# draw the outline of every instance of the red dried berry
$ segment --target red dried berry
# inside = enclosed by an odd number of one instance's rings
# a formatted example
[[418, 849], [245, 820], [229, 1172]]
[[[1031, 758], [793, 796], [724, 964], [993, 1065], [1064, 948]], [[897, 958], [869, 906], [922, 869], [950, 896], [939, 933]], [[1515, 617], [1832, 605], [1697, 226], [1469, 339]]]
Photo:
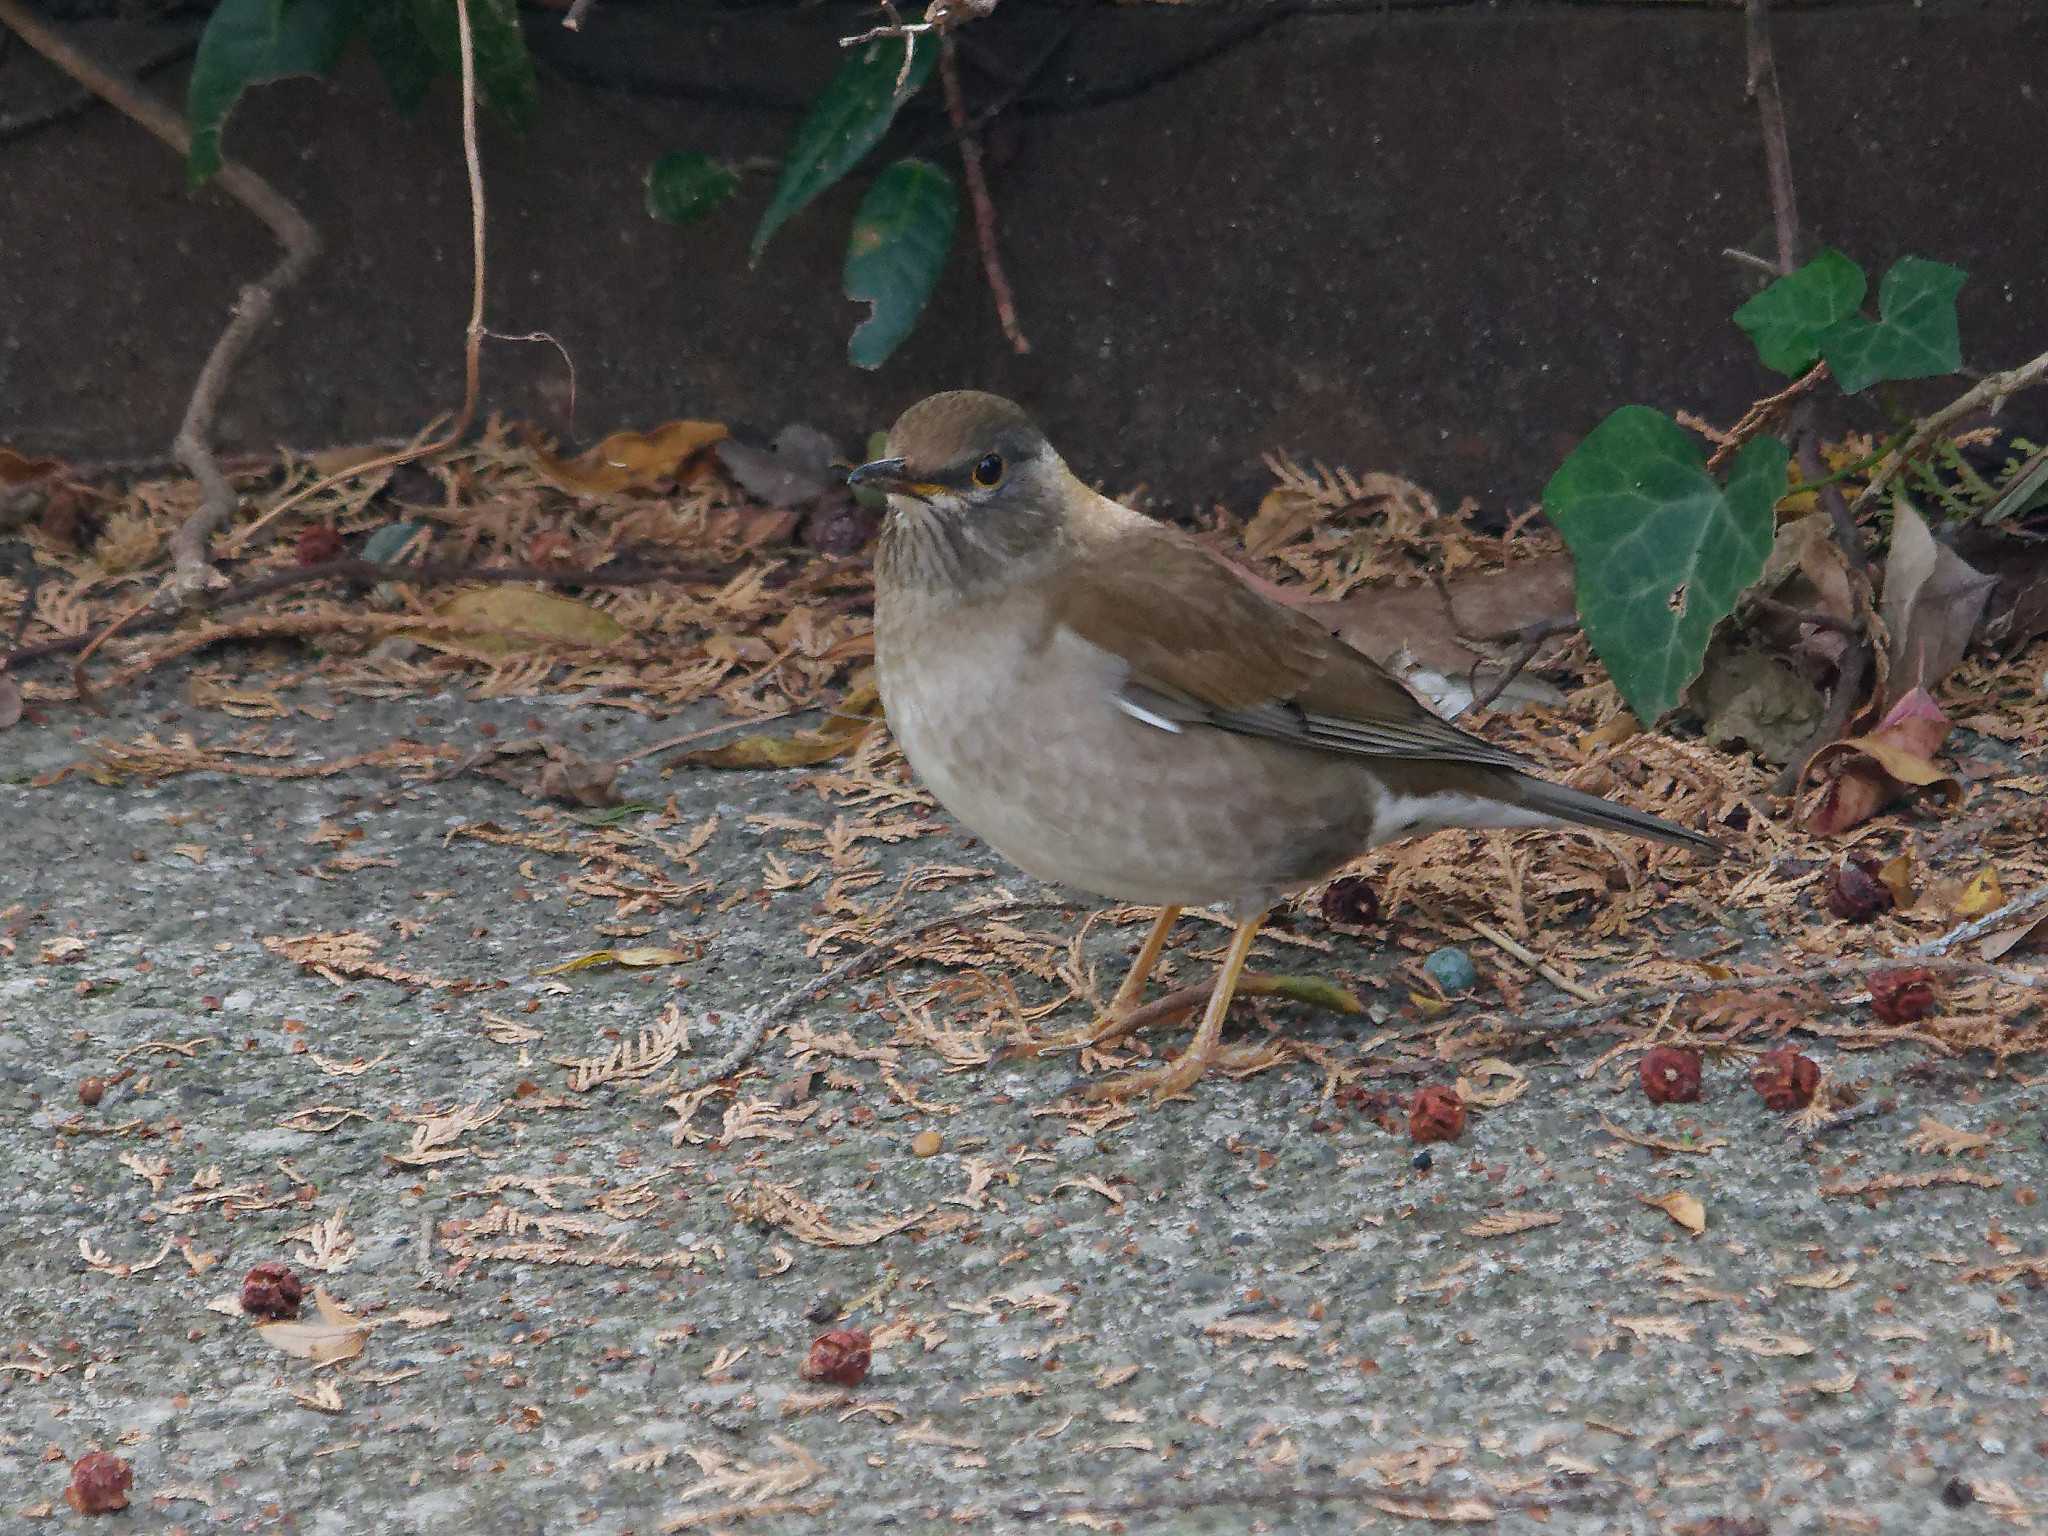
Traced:
[[801, 1368], [801, 1374], [805, 1379], [852, 1387], [866, 1379], [871, 1363], [871, 1339], [867, 1332], [857, 1329], [833, 1329], [816, 1337]]
[[94, 1452], [81, 1457], [73, 1464], [70, 1484], [66, 1493], [66, 1500], [76, 1512], [88, 1515], [117, 1511], [127, 1507], [129, 1491], [133, 1482], [132, 1468], [125, 1460], [104, 1452]]
[[1930, 1016], [1937, 1010], [1938, 1002], [1933, 983], [1933, 975], [1927, 968], [1916, 968], [1874, 973], [1868, 980], [1873, 1009], [1885, 1023], [1898, 1026]]
[[1354, 926], [1366, 926], [1378, 921], [1381, 910], [1376, 890], [1367, 879], [1353, 876], [1336, 880], [1326, 887], [1321, 898], [1321, 914], [1326, 921]]
[[103, 1099], [107, 1086], [105, 1079], [97, 1076], [90, 1076], [81, 1080], [78, 1086], [78, 1096], [82, 1105], [89, 1107], [97, 1106]]
[[302, 1282], [288, 1266], [273, 1260], [255, 1265], [245, 1276], [241, 1293], [241, 1304], [244, 1312], [270, 1320], [283, 1320], [297, 1317], [304, 1294]]
[[1666, 1046], [1653, 1049], [1644, 1056], [1639, 1066], [1639, 1077], [1644, 1094], [1654, 1103], [1692, 1103], [1700, 1099], [1702, 1065], [1698, 1053], [1687, 1049]]
[[1895, 901], [1894, 894], [1879, 876], [1880, 866], [1876, 860], [1863, 857], [1851, 857], [1843, 860], [1830, 875], [1825, 884], [1825, 901], [1830, 912], [1845, 921], [1863, 922], [1891, 909]]
[[1409, 1117], [1409, 1133], [1412, 1141], [1419, 1143], [1454, 1141], [1461, 1137], [1466, 1115], [1465, 1108], [1455, 1089], [1439, 1085], [1419, 1089], [1412, 1102]]
[[1804, 1109], [1810, 1105], [1818, 1088], [1821, 1076], [1820, 1067], [1812, 1059], [1789, 1048], [1780, 1048], [1763, 1056], [1752, 1074], [1752, 1084], [1769, 1109], [1780, 1112], [1791, 1112]]
[[341, 537], [334, 527], [324, 524], [315, 524], [302, 529], [296, 539], [296, 559], [301, 566], [317, 566], [339, 558], [346, 552]]

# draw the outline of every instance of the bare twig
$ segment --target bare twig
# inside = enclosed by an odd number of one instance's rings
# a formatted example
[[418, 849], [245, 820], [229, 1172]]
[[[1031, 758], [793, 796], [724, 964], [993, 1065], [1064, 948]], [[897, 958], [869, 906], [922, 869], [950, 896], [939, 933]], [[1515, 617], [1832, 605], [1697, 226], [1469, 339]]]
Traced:
[[1782, 391], [1753, 403], [1736, 425], [1720, 438], [1707, 466], [1710, 472], [1718, 472], [1746, 442], [1769, 428], [1776, 419], [1830, 376], [1829, 366], [1824, 361], [1818, 363]]
[[1861, 633], [1861, 628], [1856, 622], [1825, 611], [1802, 609], [1770, 597], [1752, 595], [1745, 599], [1745, 606], [1756, 611], [1791, 622], [1852, 636]]
[[[465, 387], [463, 401], [442, 437], [430, 443], [415, 444], [325, 477], [286, 497], [229, 539], [225, 548], [230, 555], [243, 547], [257, 532], [309, 498], [347, 480], [444, 451], [459, 441], [475, 417], [480, 391], [480, 349], [485, 330], [483, 320], [486, 285], [486, 206], [477, 135], [477, 97], [474, 49], [468, 0], [456, 0], [461, 69], [462, 137], [471, 208], [473, 277], [471, 310], [465, 333]], [[0, 0], [5, 5], [18, 0]]]
[[1871, 1099], [1834, 1115], [1796, 1134], [1801, 1146], [1810, 1146], [1822, 1138], [1851, 1125], [1880, 1117], [1896, 1108], [1896, 1102], [1888, 1097]]
[[1904, 956], [1917, 958], [1942, 955], [1956, 944], [1970, 941], [1992, 933], [2048, 902], [2048, 884], [2008, 902], [1983, 917], [1964, 923], [1934, 939], [1902, 951]]
[[955, 42], [950, 35], [941, 35], [939, 65], [948, 112], [954, 127], [977, 234], [982, 265], [1002, 329], [1016, 354], [1028, 354], [1032, 348], [1020, 328], [1012, 294], [997, 248], [994, 205], [986, 184], [979, 138], [969, 130], [964, 95], [958, 73]]
[[1679, 997], [1762, 991], [1810, 983], [1851, 980], [1900, 967], [1906, 959], [1920, 960], [1931, 968], [1968, 976], [1987, 977], [2009, 985], [2048, 991], [2048, 970], [2034, 971], [1976, 961], [1917, 956], [1909, 950], [1900, 956], [1843, 960], [1791, 971], [1717, 979], [1709, 978], [1661, 984], [1628, 992], [1590, 1006], [1511, 1019], [1474, 1019], [1473, 1030], [1497, 1030], [1504, 1033], [1553, 1035], [1596, 1025], [1633, 1010], [1645, 1010]]
[[1778, 275], [1789, 273], [1797, 263], [1799, 223], [1786, 124], [1769, 30], [1769, 0], [1746, 0], [1745, 15], [1748, 93], [1757, 105], [1763, 135], [1776, 244]]
[[1601, 1000], [1590, 989], [1566, 976], [1536, 954], [1509, 936], [1480, 921], [1468, 919], [1468, 925], [1474, 932], [1566, 993], [1588, 1003], [1596, 1003]]
[[1956, 422], [1978, 410], [1995, 413], [2011, 395], [2048, 382], [2048, 351], [2010, 370], [1986, 376], [1951, 403], [1917, 422], [1910, 437], [1871, 478], [1851, 509], [1858, 512], [1874, 501], [1907, 464], [1948, 431]]
[[699, 1081], [709, 1084], [732, 1076], [748, 1063], [760, 1047], [769, 1029], [794, 1013], [798, 1008], [848, 983], [860, 979], [885, 965], [903, 944], [941, 928], [996, 917], [1006, 917], [1035, 911], [1071, 909], [1073, 902], [1046, 899], [981, 906], [914, 923], [877, 939], [868, 949], [815, 978], [798, 986], [753, 1014], [733, 1045], [705, 1068]]
[[[362, 582], [471, 583], [537, 582], [570, 587], [623, 587], [707, 576], [710, 568], [617, 564], [591, 572], [536, 565], [473, 566], [456, 562], [433, 562], [411, 565], [343, 558], [319, 564], [276, 571], [235, 587], [217, 589], [203, 594], [185, 616], [203, 615], [282, 592], [338, 579]], [[162, 611], [145, 614], [150, 605], [146, 599], [113, 624], [91, 635], [69, 635], [12, 650], [0, 657], [0, 672], [17, 670], [29, 662], [83, 650], [80, 666], [117, 632], [146, 632], [169, 627], [182, 616]]]
[[[232, 516], [238, 502], [209, 445], [215, 415], [239, 359], [268, 320], [280, 293], [292, 285], [319, 255], [319, 235], [295, 206], [255, 171], [228, 161], [215, 176], [219, 185], [270, 229], [285, 253], [261, 279], [244, 286], [195, 383], [173, 447], [174, 457], [199, 481], [203, 506], [171, 535], [174, 575], [165, 587], [175, 605], [220, 579], [210, 571], [206, 545], [212, 533]], [[0, 0], [0, 20], [58, 68], [182, 156], [190, 152], [190, 130], [178, 115], [90, 58], [26, 10], [19, 0]]]
[[[1517, 648], [1498, 676], [1483, 689], [1475, 688], [1469, 711], [1476, 713], [1490, 707], [1527, 667], [1543, 644], [1554, 636], [1579, 631], [1582, 623], [1576, 615], [1559, 615], [1533, 621], [1505, 635], [1490, 638], [1503, 640], [1513, 639], [1518, 642]], [[1478, 667], [1475, 663], [1469, 682], [1476, 683]]]

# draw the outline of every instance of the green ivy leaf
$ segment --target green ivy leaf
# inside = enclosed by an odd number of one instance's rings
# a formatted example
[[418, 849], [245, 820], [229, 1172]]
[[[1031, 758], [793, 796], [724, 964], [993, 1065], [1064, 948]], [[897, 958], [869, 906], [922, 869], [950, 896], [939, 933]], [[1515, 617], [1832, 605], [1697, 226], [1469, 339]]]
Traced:
[[1854, 394], [1880, 381], [1925, 378], [1956, 372], [1962, 365], [1956, 298], [1968, 275], [1961, 268], [1916, 257], [1904, 257], [1887, 272], [1879, 285], [1880, 320], [1873, 322], [1856, 315], [1848, 318], [1821, 342], [1821, 350], [1842, 390]]
[[1787, 446], [1773, 436], [1754, 439], [1739, 451], [1725, 487], [1715, 484], [1697, 440], [1661, 413], [1639, 405], [1616, 410], [1569, 456], [1544, 489], [1543, 504], [1575, 557], [1577, 606], [1587, 634], [1633, 712], [1646, 723], [1663, 715], [1700, 671], [1712, 631], [1762, 570], [1774, 540], [1773, 506], [1786, 492]]
[[1733, 312], [1734, 323], [1750, 336], [1765, 367], [1790, 377], [1806, 373], [1820, 357], [1822, 337], [1843, 321], [1855, 316], [1867, 291], [1868, 279], [1860, 266], [1837, 250], [1828, 247], [1798, 269], [1776, 280]]
[[[533, 65], [521, 31], [516, 0], [468, 0], [478, 89], [482, 99], [516, 128], [530, 125], [537, 110], [538, 94]], [[460, 32], [455, 0], [412, 0], [413, 19], [443, 68], [459, 76], [461, 65]], [[328, 3], [332, 0], [297, 0], [297, 4]]]
[[699, 151], [663, 154], [649, 169], [645, 184], [646, 212], [657, 220], [679, 225], [693, 222], [709, 214], [733, 196], [740, 182], [737, 171]]
[[409, 0], [367, 0], [362, 9], [365, 41], [397, 109], [406, 115], [414, 112], [424, 99], [438, 68], [434, 51], [417, 24]]
[[943, 169], [923, 160], [908, 158], [891, 163], [879, 176], [862, 201], [852, 226], [844, 269], [844, 292], [849, 299], [872, 303], [872, 314], [856, 328], [849, 340], [848, 357], [856, 367], [877, 369], [908, 335], [929, 298], [947, 259], [957, 222], [958, 198], [952, 179]]
[[356, 14], [343, 0], [306, 0], [279, 10], [276, 0], [222, 0], [209, 19], [199, 44], [187, 92], [187, 117], [192, 132], [186, 172], [193, 185], [203, 183], [222, 167], [220, 140], [224, 122], [246, 87], [296, 75], [324, 75], [332, 69], [355, 26]]
[[929, 38], [917, 43], [902, 92], [896, 90], [907, 42], [881, 38], [852, 52], [810, 107], [798, 129], [774, 193], [752, 240], [751, 253], [756, 261], [771, 237], [788, 219], [850, 171], [883, 136], [901, 105], [923, 85], [931, 71], [938, 48]]

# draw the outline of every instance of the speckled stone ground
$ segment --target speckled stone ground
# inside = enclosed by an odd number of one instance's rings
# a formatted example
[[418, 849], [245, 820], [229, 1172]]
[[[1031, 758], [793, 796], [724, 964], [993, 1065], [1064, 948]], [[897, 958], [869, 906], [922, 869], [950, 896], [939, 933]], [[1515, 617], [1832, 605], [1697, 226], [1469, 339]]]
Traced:
[[[623, 789], [721, 823], [697, 858], [709, 892], [645, 916], [651, 932], [622, 942], [571, 859], [447, 835], [464, 822], [516, 827], [533, 802], [476, 777], [412, 786], [386, 771], [277, 782], [194, 774], [149, 787], [28, 781], [81, 755], [81, 729], [72, 720], [0, 734], [5, 870], [0, 973], [0, 1525], [84, 1524], [63, 1505], [68, 1458], [105, 1447], [134, 1464], [133, 1529], [648, 1533], [665, 1529], [996, 1531], [1041, 1524], [1121, 1531], [1420, 1530], [1456, 1518], [1504, 1532], [1947, 1532], [2024, 1528], [2048, 1499], [2048, 1381], [2041, 1380], [2042, 1299], [1996, 1265], [2047, 1251], [2042, 1093], [1960, 1060], [1897, 1076], [1897, 1108], [1803, 1148], [1729, 1070], [1701, 1105], [1653, 1124], [1726, 1139], [1707, 1156], [1668, 1156], [1616, 1140], [1601, 1124], [1654, 1128], [1643, 1100], [1581, 1075], [1589, 1047], [1525, 1062], [1534, 1087], [1418, 1168], [1411, 1143], [1334, 1104], [1305, 1065], [1224, 1081], [1096, 1138], [1056, 1111], [1073, 1074], [1054, 1057], [950, 1072], [937, 1053], [902, 1049], [895, 1063], [834, 1059], [806, 1083], [772, 1040], [744, 1097], [813, 1111], [727, 1143], [713, 1103], [678, 1145], [676, 1115], [632, 1079], [575, 1094], [556, 1059], [600, 1054], [677, 1002], [693, 1024], [670, 1094], [729, 1043], [747, 1009], [818, 972], [796, 931], [825, 885], [754, 897], [768, 835], [749, 814], [818, 815], [784, 773], [628, 774]], [[359, 1358], [320, 1372], [209, 1305], [264, 1259], [288, 1259], [373, 1326]], [[302, 751], [333, 758], [405, 737], [466, 747], [535, 713], [528, 701], [320, 699], [334, 718], [293, 723]], [[307, 973], [259, 940], [333, 929], [376, 934], [387, 964], [481, 987], [426, 989]], [[810, 1338], [833, 1320], [880, 1333], [870, 1378], [844, 1393], [799, 1378]], [[166, 689], [129, 698], [92, 732], [233, 732]], [[862, 1246], [824, 1246], [810, 1227], [745, 1219], [772, 1186], [836, 1229], [925, 1214], [911, 1229]], [[550, 702], [548, 727], [602, 756], [647, 739], [644, 722]], [[687, 965], [536, 977], [539, 968], [620, 942], [703, 951]], [[1823, 1197], [1826, 1183], [1950, 1166], [1994, 1179], [1865, 1198]], [[801, 1012], [816, 1027], [884, 1044], [865, 982]], [[404, 1164], [420, 1120], [467, 1105], [497, 1116], [450, 1139], [446, 1161]], [[1923, 1113], [1993, 1141], [1955, 1164], [1903, 1144]], [[1681, 1188], [1702, 1200], [1708, 1227], [1695, 1238], [1643, 1201]], [[1353, 1022], [1277, 1007], [1289, 1031], [1341, 1043]], [[884, 855], [884, 867], [980, 856], [946, 838]], [[1553, 1213], [1555, 1225], [1481, 1236], [1502, 1212]], [[1110, 966], [1138, 932], [1105, 929], [1094, 950]], [[78, 1083], [135, 1068], [88, 1109]], [[1334, 963], [1369, 975], [1373, 953], [1346, 940]], [[322, 823], [359, 832], [340, 870]]]

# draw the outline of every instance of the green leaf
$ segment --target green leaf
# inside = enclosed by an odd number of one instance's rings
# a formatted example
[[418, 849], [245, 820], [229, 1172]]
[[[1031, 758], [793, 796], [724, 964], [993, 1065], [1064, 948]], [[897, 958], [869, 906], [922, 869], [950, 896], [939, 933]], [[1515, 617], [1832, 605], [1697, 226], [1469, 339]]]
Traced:
[[[529, 126], [537, 110], [537, 86], [533, 66], [521, 31], [516, 0], [468, 0], [478, 89], [482, 99], [516, 128]], [[460, 32], [455, 0], [412, 0], [413, 19], [443, 68], [459, 76], [461, 68]]]
[[847, 356], [856, 367], [877, 369], [908, 335], [929, 298], [947, 259], [957, 219], [958, 199], [952, 179], [944, 170], [926, 161], [908, 158], [891, 163], [879, 176], [863, 200], [852, 225], [844, 269], [844, 292], [849, 299], [872, 303], [872, 313], [851, 335]]
[[936, 59], [937, 45], [929, 38], [917, 42], [901, 93], [895, 87], [903, 68], [905, 40], [881, 39], [853, 51], [811, 106], [799, 127], [770, 203], [753, 238], [751, 252], [756, 261], [772, 236], [788, 219], [850, 171], [884, 135], [900, 106], [924, 84]]
[[1761, 361], [1769, 369], [1790, 376], [1802, 375], [1818, 361], [1823, 336], [1843, 321], [1855, 315], [1867, 292], [1867, 277], [1860, 266], [1833, 248], [1827, 248], [1797, 270], [1780, 278], [1738, 308], [1732, 319], [1752, 339]]
[[434, 51], [415, 20], [410, 0], [367, 0], [362, 9], [365, 38], [371, 54], [399, 112], [411, 114], [424, 99], [438, 67]]
[[1614, 412], [1567, 458], [1543, 491], [1544, 506], [1574, 555], [1578, 609], [1586, 632], [1635, 715], [1650, 723], [1671, 707], [1700, 670], [1713, 629], [1760, 574], [1773, 543], [1773, 506], [1786, 492], [1787, 446], [1774, 437], [1754, 438], [1738, 454], [1725, 487], [1715, 484], [1697, 441], [1665, 415], [1643, 406], [1628, 406]]
[[649, 169], [645, 183], [645, 201], [648, 214], [658, 220], [679, 225], [701, 219], [731, 198], [740, 183], [737, 172], [700, 151], [663, 154]]
[[291, 76], [329, 73], [354, 27], [356, 14], [346, 0], [303, 0], [280, 11], [273, 0], [223, 0], [209, 19], [199, 44], [187, 91], [187, 117], [192, 131], [186, 171], [193, 185], [201, 184], [222, 167], [220, 140], [224, 122], [246, 87]]
[[1878, 382], [1932, 377], [1955, 372], [1961, 367], [1961, 350], [1955, 300], [1968, 275], [1961, 268], [1916, 257], [1902, 257], [1880, 282], [1878, 322], [1852, 315], [1822, 341], [1821, 350], [1842, 390], [1854, 394]]

